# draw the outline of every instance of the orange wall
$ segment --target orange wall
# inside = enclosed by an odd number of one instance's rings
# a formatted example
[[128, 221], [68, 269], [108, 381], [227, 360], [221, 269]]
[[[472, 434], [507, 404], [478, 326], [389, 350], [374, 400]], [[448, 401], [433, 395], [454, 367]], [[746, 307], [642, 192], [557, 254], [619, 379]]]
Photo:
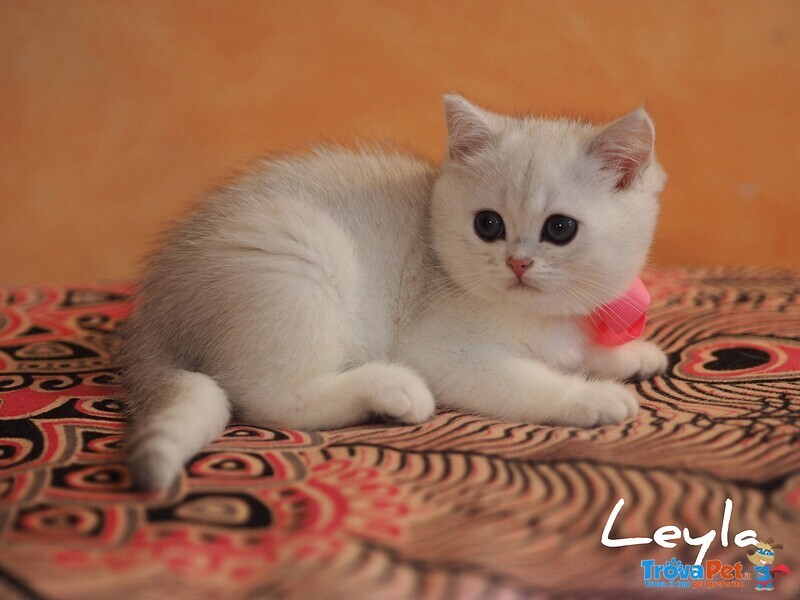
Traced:
[[219, 2], [1, 0], [0, 17], [0, 281], [113, 279], [131, 276], [156, 232], [207, 187], [259, 154], [297, 148], [307, 141], [395, 138], [423, 156], [439, 159], [445, 135], [438, 94], [454, 90], [496, 109], [607, 118], [621, 115], [644, 101], [656, 120], [658, 153], [670, 174], [654, 255], [654, 263], [800, 265], [800, 198], [797, 193], [800, 170], [800, 2], [782, 1], [388, 2], [363, 1]]

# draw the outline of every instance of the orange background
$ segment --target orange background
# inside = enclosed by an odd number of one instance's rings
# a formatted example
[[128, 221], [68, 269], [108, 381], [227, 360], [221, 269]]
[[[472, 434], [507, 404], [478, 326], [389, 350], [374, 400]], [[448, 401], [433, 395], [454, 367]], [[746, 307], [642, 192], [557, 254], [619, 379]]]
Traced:
[[208, 187], [261, 153], [300, 149], [305, 142], [392, 138], [434, 161], [442, 155], [445, 135], [439, 94], [453, 90], [497, 110], [612, 119], [645, 102], [656, 122], [658, 155], [670, 174], [653, 257], [654, 264], [800, 265], [798, 174], [800, 170], [800, 3], [792, 1], [377, 2], [360, 0], [304, 2], [0, 1], [0, 280], [11, 282], [129, 278], [158, 231]]

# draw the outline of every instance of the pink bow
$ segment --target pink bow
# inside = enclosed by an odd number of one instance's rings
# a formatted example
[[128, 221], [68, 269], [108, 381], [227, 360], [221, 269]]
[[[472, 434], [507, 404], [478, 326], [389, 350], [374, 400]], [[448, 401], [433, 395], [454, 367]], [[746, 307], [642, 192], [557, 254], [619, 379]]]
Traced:
[[611, 302], [599, 308], [586, 319], [586, 325], [594, 343], [605, 346], [617, 346], [628, 342], [641, 336], [646, 322], [647, 310], [650, 304], [650, 295], [641, 279], [637, 277], [625, 293]]

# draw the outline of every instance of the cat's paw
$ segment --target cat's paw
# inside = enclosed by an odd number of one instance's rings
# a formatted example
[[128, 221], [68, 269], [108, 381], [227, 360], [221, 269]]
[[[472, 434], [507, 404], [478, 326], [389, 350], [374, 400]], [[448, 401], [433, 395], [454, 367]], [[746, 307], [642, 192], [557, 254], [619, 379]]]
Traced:
[[557, 424], [573, 426], [586, 428], [619, 423], [638, 414], [638, 400], [634, 393], [623, 385], [613, 382], [587, 382], [577, 386], [566, 394], [562, 405], [564, 409], [559, 416]]
[[643, 342], [638, 346], [637, 355], [637, 369], [631, 376], [641, 380], [650, 378], [665, 372], [668, 365], [668, 359], [665, 353], [657, 346], [651, 342]]
[[429, 420], [435, 411], [435, 404], [433, 395], [424, 380], [411, 370], [400, 368], [396, 368], [386, 374], [377, 387], [373, 401], [373, 409], [376, 413], [387, 416], [402, 423], [417, 424]]
[[621, 380], [632, 379], [647, 379], [664, 372], [668, 364], [667, 356], [660, 348], [651, 342], [639, 341], [633, 341], [622, 346], [611, 348], [597, 348], [589, 358], [588, 369], [593, 373], [601, 377]]

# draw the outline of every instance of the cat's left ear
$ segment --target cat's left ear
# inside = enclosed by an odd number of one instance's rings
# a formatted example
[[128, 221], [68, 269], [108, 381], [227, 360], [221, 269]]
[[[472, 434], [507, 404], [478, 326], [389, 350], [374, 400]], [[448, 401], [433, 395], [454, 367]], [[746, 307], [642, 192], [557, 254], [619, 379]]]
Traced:
[[605, 127], [592, 141], [589, 146], [588, 153], [598, 158], [603, 165], [603, 169], [614, 173], [617, 177], [616, 190], [624, 190], [629, 188], [631, 184], [649, 164], [653, 156], [655, 132], [652, 120], [644, 108], [640, 108]]
[[455, 94], [448, 94], [443, 96], [448, 137], [449, 152], [451, 159], [458, 161], [477, 154], [491, 146], [496, 142], [496, 136], [492, 129], [490, 114], [468, 102], [465, 98]]

